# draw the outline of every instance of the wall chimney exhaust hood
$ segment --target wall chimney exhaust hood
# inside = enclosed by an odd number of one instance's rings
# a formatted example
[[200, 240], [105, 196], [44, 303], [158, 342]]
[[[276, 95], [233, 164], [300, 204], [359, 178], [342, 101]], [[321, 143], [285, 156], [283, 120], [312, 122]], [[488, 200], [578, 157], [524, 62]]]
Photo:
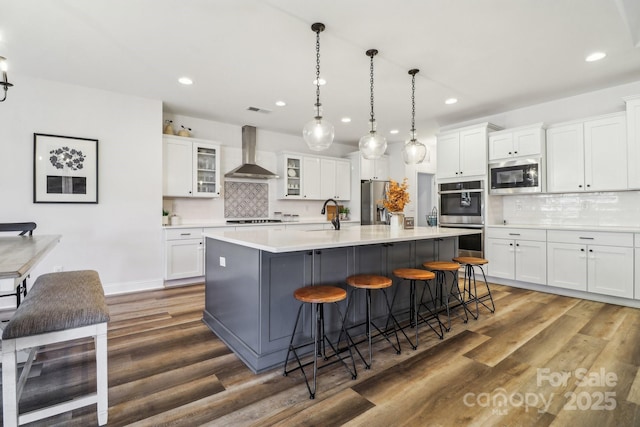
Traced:
[[246, 125], [242, 127], [242, 165], [225, 174], [225, 177], [232, 178], [268, 179], [277, 178], [279, 177], [277, 175], [256, 164], [256, 127]]

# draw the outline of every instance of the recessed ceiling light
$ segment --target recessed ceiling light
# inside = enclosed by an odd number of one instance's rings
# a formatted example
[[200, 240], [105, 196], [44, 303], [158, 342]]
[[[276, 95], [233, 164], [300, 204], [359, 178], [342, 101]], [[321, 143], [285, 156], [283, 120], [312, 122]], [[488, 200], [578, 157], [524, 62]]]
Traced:
[[287, 105], [285, 101], [279, 100], [275, 102], [275, 104], [276, 106], [283, 107]]
[[454, 104], [458, 102], [457, 98], [450, 98], [446, 100], [445, 99], [445, 104], [450, 105]]
[[[319, 81], [319, 85], [321, 86], [326, 84], [326, 80], [322, 78], [320, 78]], [[317, 85], [318, 84], [316, 79], [314, 79], [313, 82], [314, 85]]]
[[395, 134], [394, 135], [399, 133], [399, 130], [395, 129], [391, 129], [389, 133], [391, 134]]
[[592, 62], [600, 60], [606, 57], [606, 53], [602, 52], [594, 52], [587, 56], [585, 59], [586, 62]]
[[182, 77], [178, 79], [179, 83], [183, 84], [184, 85], [192, 85], [193, 83], [193, 82], [190, 78], [186, 77]]
[[343, 117], [341, 120], [341, 122], [345, 123], [349, 123], [351, 122], [351, 118], [349, 117]]

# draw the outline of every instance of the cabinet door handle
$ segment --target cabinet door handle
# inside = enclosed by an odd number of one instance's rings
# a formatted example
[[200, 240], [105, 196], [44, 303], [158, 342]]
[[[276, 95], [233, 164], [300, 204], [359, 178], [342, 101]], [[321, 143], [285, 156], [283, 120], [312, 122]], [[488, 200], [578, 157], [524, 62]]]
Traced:
[[513, 246], [513, 243], [510, 243], [509, 246]]
[[455, 172], [455, 175], [458, 175], [458, 172]]
[[508, 152], [509, 155], [513, 154], [511, 153], [513, 152]]
[[314, 254], [312, 253], [314, 252], [310, 251], [306, 254], [310, 256]]
[[319, 254], [317, 255], [321, 254], [321, 251], [320, 250], [316, 250], [315, 253], [315, 254]]
[[590, 184], [587, 184], [587, 188], [590, 188]]
[[594, 237], [581, 237], [583, 236], [579, 237], [579, 239], [584, 240], [594, 240]]
[[593, 249], [589, 249], [589, 252], [592, 253], [593, 253]]
[[519, 244], [517, 242], [516, 246], [519, 247]]
[[581, 248], [581, 252], [585, 252], [585, 249], [583, 248]]
[[582, 185], [578, 185], [579, 189], [580, 188], [584, 187]]
[[518, 151], [514, 151], [514, 154], [518, 154]]

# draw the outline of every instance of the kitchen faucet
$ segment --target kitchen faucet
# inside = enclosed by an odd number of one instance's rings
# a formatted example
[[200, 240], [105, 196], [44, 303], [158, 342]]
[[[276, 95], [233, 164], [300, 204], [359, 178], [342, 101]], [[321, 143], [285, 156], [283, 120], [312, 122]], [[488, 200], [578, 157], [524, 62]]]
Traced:
[[336, 209], [334, 218], [331, 219], [331, 222], [335, 229], [336, 230], [340, 230], [339, 211], [339, 206], [337, 202], [333, 199], [327, 199], [324, 203], [323, 207], [321, 211], [321, 214], [325, 215], [327, 203], [332, 202], [335, 204]]

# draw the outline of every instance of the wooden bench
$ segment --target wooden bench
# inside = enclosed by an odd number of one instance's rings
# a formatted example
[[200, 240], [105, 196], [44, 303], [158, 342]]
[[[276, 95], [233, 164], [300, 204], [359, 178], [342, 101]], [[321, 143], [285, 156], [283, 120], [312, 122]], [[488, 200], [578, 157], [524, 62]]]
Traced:
[[[45, 274], [38, 277], [29, 293], [4, 329], [2, 336], [2, 380], [3, 402], [3, 427], [11, 427], [21, 425], [93, 404], [97, 404], [98, 425], [107, 424], [108, 411], [107, 326], [109, 314], [98, 272], [87, 270]], [[40, 346], [87, 337], [94, 337], [96, 357], [96, 392], [54, 405], [23, 414], [19, 414], [18, 403], [32, 363]], [[17, 352], [30, 349], [29, 356], [18, 380]]]

